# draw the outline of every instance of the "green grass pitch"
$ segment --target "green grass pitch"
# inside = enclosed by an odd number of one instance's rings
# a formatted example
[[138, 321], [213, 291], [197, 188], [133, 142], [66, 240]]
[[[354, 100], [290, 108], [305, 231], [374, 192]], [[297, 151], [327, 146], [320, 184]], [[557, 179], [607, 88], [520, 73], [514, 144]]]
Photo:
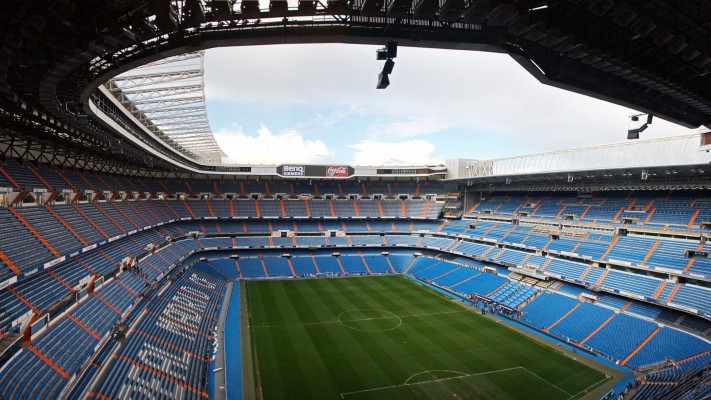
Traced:
[[266, 281], [248, 281], [245, 286], [249, 313], [248, 321], [252, 344], [255, 392], [264, 399], [340, 399], [351, 400], [374, 399], [576, 399], [612, 379], [602, 372], [580, 363], [549, 347], [539, 343], [438, 293], [400, 276]]

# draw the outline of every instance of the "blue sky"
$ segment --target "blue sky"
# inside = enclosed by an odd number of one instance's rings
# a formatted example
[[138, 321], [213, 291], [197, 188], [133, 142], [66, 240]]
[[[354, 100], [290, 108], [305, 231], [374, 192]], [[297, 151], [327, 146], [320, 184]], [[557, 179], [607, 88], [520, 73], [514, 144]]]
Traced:
[[[630, 125], [628, 116], [636, 111], [540, 84], [507, 55], [480, 52], [422, 49], [400, 46], [390, 85], [386, 90], [375, 90], [376, 79], [382, 65], [374, 59], [377, 46], [318, 44], [223, 48], [207, 51], [205, 65], [206, 93], [210, 124], [218, 142], [229, 156], [226, 162], [251, 164], [312, 163], [348, 163], [354, 165], [400, 165], [437, 164], [452, 158], [487, 159], [564, 148], [623, 141]], [[651, 127], [642, 134], [644, 138], [696, 132], [655, 118]]]

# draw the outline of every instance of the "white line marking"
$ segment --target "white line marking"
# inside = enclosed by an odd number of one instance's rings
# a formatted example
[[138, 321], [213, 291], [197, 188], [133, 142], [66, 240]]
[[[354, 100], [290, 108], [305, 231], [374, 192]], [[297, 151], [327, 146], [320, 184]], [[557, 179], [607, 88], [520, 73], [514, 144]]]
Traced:
[[420, 385], [434, 382], [438, 382], [469, 377], [473, 376], [477, 376], [491, 374], [513, 370], [522, 369], [526, 368], [518, 366], [520, 367], [515, 367], [497, 370], [478, 373], [468, 374], [460, 376], [445, 378], [436, 379], [428, 381], [419, 382], [410, 384], [401, 384], [381, 387], [341, 393], [341, 398], [352, 394], [368, 392], [375, 391], [392, 388], [402, 387], [407, 386]]
[[[328, 324], [341, 323], [337, 320], [332, 321], [327, 321], [313, 322], [290, 324], [259, 325], [255, 325], [254, 328], [270, 328], [287, 327], [304, 326], [317, 325]], [[413, 317], [433, 316], [451, 314], [470, 312], [469, 310], [459, 310], [455, 311], [450, 311], [438, 313], [433, 313], [415, 314], [399, 316], [395, 314], [392, 314], [401, 319]], [[369, 318], [354, 320], [350, 320], [354, 322], [378, 319], [394, 319], [390, 316], [388, 317], [373, 318]]]
[[437, 313], [432, 313], [412, 314], [401, 317], [403, 318], [411, 317], [428, 316], [441, 315], [452, 314], [470, 312], [469, 310], [464, 309], [462, 310], [449, 311]]
[[[402, 319], [398, 316], [391, 312], [383, 310], [373, 309], [352, 309], [344, 311], [338, 315], [337, 319], [340, 324], [345, 327], [350, 329], [367, 332], [377, 332], [393, 330], [399, 328], [402, 324]], [[349, 326], [346, 322], [356, 322], [362, 321], [383, 320], [392, 319], [393, 317], [397, 318], [398, 322], [396, 326], [388, 328], [375, 328], [369, 329]], [[359, 319], [348, 320], [345, 322], [340, 320], [343, 315], [353, 311], [363, 311], [368, 310], [375, 311], [379, 313], [389, 314], [392, 316], [375, 317]]]
[[414, 374], [407, 379], [403, 385], [408, 385], [410, 380], [416, 376], [423, 374], [425, 374], [431, 372], [449, 372], [454, 373], [460, 375], [457, 377], [465, 376], [468, 374], [459, 371], [447, 370], [443, 370], [439, 369], [437, 370], [428, 370]]
[[545, 379], [536, 374], [524, 367], [521, 367], [525, 370], [532, 375], [545, 382], [551, 386], [555, 388], [561, 392], [567, 395], [572, 397], [572, 395], [566, 391], [553, 384]]
[[595, 383], [575, 394], [570, 396], [568, 400], [572, 399], [581, 394], [586, 393], [592, 388], [597, 386], [602, 383], [611, 379], [612, 377], [608, 375], [605, 375], [605, 378]]

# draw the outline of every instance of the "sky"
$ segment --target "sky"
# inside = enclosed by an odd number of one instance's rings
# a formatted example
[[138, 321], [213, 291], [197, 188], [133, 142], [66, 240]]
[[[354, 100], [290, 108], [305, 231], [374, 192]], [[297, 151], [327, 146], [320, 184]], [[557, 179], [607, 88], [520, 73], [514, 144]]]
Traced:
[[[279, 165], [283, 163], [373, 165], [438, 165], [449, 159], [490, 159], [551, 150], [625, 141], [627, 128], [638, 128], [628, 117], [637, 111], [541, 84], [507, 55], [481, 52], [411, 48], [400, 45], [388, 89], [375, 89], [382, 62], [376, 60], [377, 46], [334, 44], [310, 44], [237, 47], [207, 50], [205, 57], [205, 87], [209, 120], [217, 141], [228, 156], [223, 163]], [[651, 126], [640, 135], [641, 139], [699, 132], [655, 118]]]

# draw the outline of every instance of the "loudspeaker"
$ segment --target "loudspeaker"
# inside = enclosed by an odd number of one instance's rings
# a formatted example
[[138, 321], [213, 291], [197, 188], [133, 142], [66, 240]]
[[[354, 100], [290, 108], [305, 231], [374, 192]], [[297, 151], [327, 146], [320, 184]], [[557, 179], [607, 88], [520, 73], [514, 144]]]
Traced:
[[392, 73], [394, 66], [395, 62], [391, 59], [389, 59], [385, 62], [382, 73], [384, 74], [388, 74]]
[[388, 87], [390, 83], [389, 81], [388, 74], [382, 73], [380, 73], [378, 77], [378, 85], [377, 83], [376, 89], [384, 89]]

